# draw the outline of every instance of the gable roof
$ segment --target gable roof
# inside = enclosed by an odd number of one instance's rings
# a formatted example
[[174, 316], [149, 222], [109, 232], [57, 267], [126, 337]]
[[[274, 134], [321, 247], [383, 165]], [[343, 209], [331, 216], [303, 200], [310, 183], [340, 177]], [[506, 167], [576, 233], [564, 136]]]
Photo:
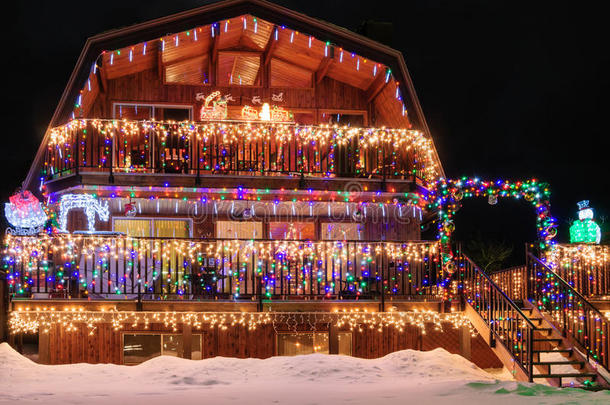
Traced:
[[[405, 106], [413, 126], [432, 138], [404, 60], [402, 53], [387, 46], [333, 24], [316, 19], [264, 0], [224, 0], [179, 13], [123, 28], [108, 31], [88, 38], [56, 108], [29, 172], [23, 184], [24, 188], [30, 188], [38, 175], [48, 139], [50, 129], [68, 120], [73, 109], [75, 100], [79, 94], [82, 84], [86, 82], [97, 59], [104, 51], [123, 48], [138, 43], [162, 37], [168, 34], [189, 30], [194, 27], [214, 23], [218, 21], [241, 15], [249, 14], [321, 39], [327, 40], [361, 56], [383, 64], [391, 69], [393, 75], [398, 82]], [[441, 176], [445, 176], [439, 159], [437, 163]]]

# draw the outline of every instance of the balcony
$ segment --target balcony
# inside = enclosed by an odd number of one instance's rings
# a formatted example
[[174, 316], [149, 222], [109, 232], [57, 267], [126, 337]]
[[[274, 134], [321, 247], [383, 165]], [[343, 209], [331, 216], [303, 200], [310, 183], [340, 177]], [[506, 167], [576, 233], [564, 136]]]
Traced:
[[34, 299], [85, 298], [89, 300], [177, 300], [216, 301], [311, 300], [326, 301], [349, 300], [387, 301], [396, 300], [439, 300], [443, 295], [446, 278], [440, 266], [438, 242], [393, 242], [214, 239], [137, 238], [120, 235], [46, 235], [27, 237], [8, 235], [5, 241], [4, 264], [10, 293], [15, 297]]
[[[281, 123], [255, 123], [239, 121], [201, 122], [176, 122], [109, 120], [75, 120], [65, 125], [51, 130], [44, 159], [42, 176], [47, 181], [73, 175], [103, 174], [111, 183], [122, 174], [148, 174], [148, 178], [154, 178], [150, 185], [158, 185], [161, 178], [191, 177], [194, 184], [201, 184], [199, 179], [232, 176], [267, 177], [271, 176], [292, 177], [301, 182], [334, 179], [359, 179], [380, 182], [390, 181], [423, 183], [438, 178], [439, 170], [432, 141], [418, 131], [404, 129], [364, 128], [329, 126], [303, 126]], [[132, 175], [131, 184], [136, 181]]]

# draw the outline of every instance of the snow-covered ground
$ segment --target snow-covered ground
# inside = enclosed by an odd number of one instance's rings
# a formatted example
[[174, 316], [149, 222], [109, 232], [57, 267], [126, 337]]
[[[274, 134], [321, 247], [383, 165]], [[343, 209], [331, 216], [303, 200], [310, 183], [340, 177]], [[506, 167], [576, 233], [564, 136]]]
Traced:
[[169, 405], [186, 403], [193, 404], [393, 404], [538, 404], [610, 404], [610, 392], [588, 392], [577, 389], [559, 389], [541, 385], [518, 383], [508, 379], [506, 374], [490, 374], [461, 357], [439, 349], [428, 352], [407, 350], [393, 353], [381, 359], [368, 360], [342, 356], [314, 355], [291, 357], [276, 357], [264, 360], [252, 359], [215, 358], [204, 360], [187, 360], [166, 356], [155, 358], [137, 366], [99, 365], [82, 364], [54, 366], [39, 365], [20, 355], [6, 344], [0, 344], [0, 403], [23, 404], [124, 404]]

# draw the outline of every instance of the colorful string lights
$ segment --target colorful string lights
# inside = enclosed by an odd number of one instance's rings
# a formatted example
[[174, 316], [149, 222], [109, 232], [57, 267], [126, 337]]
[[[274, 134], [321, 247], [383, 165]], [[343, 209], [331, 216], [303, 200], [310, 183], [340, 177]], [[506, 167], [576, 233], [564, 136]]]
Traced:
[[543, 250], [547, 250], [555, 244], [553, 240], [557, 233], [557, 226], [556, 221], [550, 214], [550, 190], [548, 184], [539, 182], [535, 179], [524, 181], [512, 182], [499, 180], [495, 181], [483, 181], [477, 178], [462, 177], [461, 179], [440, 179], [431, 191], [428, 207], [429, 210], [438, 210], [438, 238], [443, 249], [443, 263], [450, 271], [454, 271], [453, 255], [451, 247], [451, 236], [455, 229], [454, 219], [456, 211], [460, 208], [464, 198], [487, 197], [491, 205], [496, 203], [498, 197], [506, 198], [523, 199], [533, 205], [536, 211], [536, 222], [539, 239], [539, 247]]

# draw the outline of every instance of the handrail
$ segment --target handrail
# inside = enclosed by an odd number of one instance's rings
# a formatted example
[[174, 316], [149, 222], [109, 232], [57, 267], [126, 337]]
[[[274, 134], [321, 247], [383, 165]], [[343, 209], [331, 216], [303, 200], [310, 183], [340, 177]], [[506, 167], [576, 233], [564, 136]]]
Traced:
[[34, 236], [33, 237], [7, 236], [4, 258], [12, 294], [23, 296], [38, 294], [66, 294], [72, 297], [108, 298], [108, 294], [133, 295], [147, 299], [177, 297], [181, 299], [283, 299], [296, 298], [319, 299], [378, 299], [422, 298], [439, 299], [444, 291], [442, 267], [439, 258], [438, 242], [394, 242], [229, 239], [188, 239], [149, 237], [131, 237], [111, 235], [72, 235]]
[[608, 337], [610, 333], [610, 321], [592, 304], [580, 293], [545, 263], [530, 252], [526, 252], [526, 263], [531, 279], [528, 289], [528, 295], [541, 310], [547, 311], [562, 330], [562, 334], [580, 345], [585, 350], [588, 361], [591, 356], [599, 364], [607, 370], [609, 366], [609, 359], [610, 341]]
[[313, 126], [279, 123], [255, 122], [210, 122], [86, 119], [78, 119], [51, 130], [46, 152], [43, 177], [50, 179], [86, 172], [98, 172], [109, 173], [111, 178], [113, 172], [141, 173], [176, 173], [194, 175], [199, 180], [200, 176], [212, 174], [261, 175], [286, 175], [295, 173], [315, 177], [332, 177], [424, 180], [429, 181], [437, 178], [438, 166], [434, 160], [432, 142], [418, 131], [406, 129], [345, 127], [341, 126]]
[[533, 365], [534, 361], [533, 348], [533, 335], [536, 327], [522, 311], [500, 287], [468, 257], [459, 250], [458, 261], [458, 272], [461, 277], [461, 293], [465, 299], [478, 314], [488, 327], [490, 332], [489, 341], [492, 348], [498, 340], [510, 354], [529, 380], [533, 381]]
[[491, 275], [495, 275], [504, 273], [508, 272], [512, 272], [516, 270], [522, 269], [525, 266], [523, 265], [516, 265], [518, 266], [513, 266], [501, 269], [491, 271], [489, 274]]

